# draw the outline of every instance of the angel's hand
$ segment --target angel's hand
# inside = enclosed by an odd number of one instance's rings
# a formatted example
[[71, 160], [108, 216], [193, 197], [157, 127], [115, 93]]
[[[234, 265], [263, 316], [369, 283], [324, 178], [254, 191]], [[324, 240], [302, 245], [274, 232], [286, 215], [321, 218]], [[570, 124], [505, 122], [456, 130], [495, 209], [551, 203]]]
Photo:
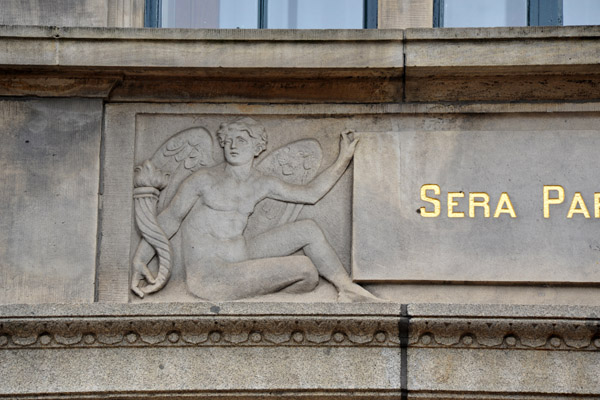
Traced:
[[138, 260], [134, 260], [132, 264], [133, 264], [133, 275], [131, 283], [131, 290], [137, 295], [141, 298], [143, 298], [145, 293], [141, 285], [142, 281], [146, 281], [150, 284], [155, 284], [155, 279], [145, 263]]
[[[353, 157], [358, 140], [358, 139], [353, 136], [354, 130], [346, 130], [340, 134], [340, 149], [338, 158], [348, 163]], [[352, 133], [352, 139], [350, 136]]]

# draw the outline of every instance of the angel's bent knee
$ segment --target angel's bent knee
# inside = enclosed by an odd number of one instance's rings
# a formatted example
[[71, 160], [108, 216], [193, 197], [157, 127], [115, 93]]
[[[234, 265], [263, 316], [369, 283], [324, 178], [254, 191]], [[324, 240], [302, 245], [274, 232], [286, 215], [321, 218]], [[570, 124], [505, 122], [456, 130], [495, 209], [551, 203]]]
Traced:
[[317, 270], [313, 263], [307, 259], [308, 262], [303, 262], [298, 265], [299, 269], [299, 273], [301, 277], [301, 281], [302, 291], [311, 291], [318, 285], [319, 281], [319, 275]]

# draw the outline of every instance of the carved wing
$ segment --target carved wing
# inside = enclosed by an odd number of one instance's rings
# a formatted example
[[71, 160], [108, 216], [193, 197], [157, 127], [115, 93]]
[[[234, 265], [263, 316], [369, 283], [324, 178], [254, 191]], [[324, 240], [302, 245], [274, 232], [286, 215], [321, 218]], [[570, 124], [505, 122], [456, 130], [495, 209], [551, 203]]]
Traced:
[[158, 169], [169, 176], [167, 185], [161, 192], [159, 199], [157, 212], [160, 213], [169, 203], [175, 194], [182, 181], [194, 172], [203, 167], [209, 167], [215, 164], [212, 154], [213, 148], [213, 143], [212, 138], [208, 130], [202, 127], [195, 127], [179, 132], [166, 141], [156, 152], [150, 160], [153, 165]]
[[[309, 182], [317, 175], [322, 159], [322, 150], [319, 143], [313, 139], [305, 139], [291, 143], [276, 150], [269, 154], [256, 168], [264, 174], [278, 177], [284, 181], [295, 184], [305, 184]], [[295, 221], [304, 205], [283, 202], [271, 199], [264, 199], [256, 205], [254, 212], [251, 216], [244, 234], [251, 237], [277, 226], [290, 222]]]
[[[195, 127], [177, 133], [164, 143], [151, 158], [135, 169], [134, 180], [134, 196], [136, 223], [143, 237], [153, 248], [158, 258], [159, 265], [156, 277], [148, 277], [151, 273], [144, 262], [135, 258], [132, 263], [133, 268], [132, 289], [136, 295], [142, 297], [146, 294], [156, 292], [165, 286], [171, 274], [173, 251], [170, 241], [158, 223], [157, 216], [172, 199], [182, 181], [201, 167], [206, 167], [214, 165], [212, 154], [212, 137], [207, 129], [200, 127]], [[148, 281], [149, 285], [139, 286], [142, 280]]]

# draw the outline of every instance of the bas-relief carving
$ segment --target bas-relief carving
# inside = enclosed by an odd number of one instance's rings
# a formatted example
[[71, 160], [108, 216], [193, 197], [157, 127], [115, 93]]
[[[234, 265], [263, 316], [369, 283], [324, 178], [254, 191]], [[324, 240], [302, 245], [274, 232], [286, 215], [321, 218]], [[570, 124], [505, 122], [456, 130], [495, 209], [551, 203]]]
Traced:
[[398, 322], [397, 317], [379, 316], [375, 318], [364, 316], [360, 317], [340, 315], [312, 317], [300, 316], [272, 316], [256, 315], [242, 316], [194, 315], [193, 317], [171, 316], [165, 319], [148, 316], [130, 318], [125, 316], [94, 318], [53, 318], [31, 319], [24, 322], [16, 319], [4, 319], [0, 328], [0, 350], [26, 348], [88, 348], [111, 347], [245, 347], [250, 346], [289, 347], [316, 346], [339, 347], [388, 347], [395, 348], [399, 347]]
[[[243, 118], [220, 126], [217, 134], [218, 143], [223, 150], [224, 162], [218, 164], [212, 159], [213, 140], [209, 130], [199, 127], [177, 133], [158, 149], [154, 156], [135, 169], [134, 188], [136, 223], [143, 237], [135, 252], [132, 264], [133, 273], [131, 290], [140, 297], [159, 291], [167, 284], [173, 267], [173, 256], [177, 255], [184, 270], [187, 290], [199, 298], [209, 300], [237, 300], [272, 294], [312, 292], [322, 277], [333, 284], [338, 292], [338, 301], [379, 301], [374, 296], [353, 282], [318, 225], [312, 220], [296, 220], [304, 204], [314, 204], [327, 194], [345, 171], [353, 156], [357, 141], [349, 131], [341, 134], [338, 159], [317, 176], [322, 156], [319, 143], [309, 138], [288, 144], [270, 154], [257, 166], [254, 159], [267, 149], [267, 132], [261, 124], [250, 118]], [[158, 272], [154, 275], [147, 265], [156, 254], [159, 262]], [[172, 240], [178, 234], [179, 240]]]

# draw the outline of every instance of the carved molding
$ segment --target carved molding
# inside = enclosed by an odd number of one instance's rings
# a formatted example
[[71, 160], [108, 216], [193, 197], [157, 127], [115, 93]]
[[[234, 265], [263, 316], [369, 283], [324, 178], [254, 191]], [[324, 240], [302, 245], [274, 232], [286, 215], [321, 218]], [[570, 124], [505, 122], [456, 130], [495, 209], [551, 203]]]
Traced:
[[565, 350], [598, 351], [600, 347], [600, 320], [572, 319], [519, 319], [497, 318], [412, 318], [410, 324], [409, 347], [432, 348], [457, 348], [466, 349], [473, 348], [486, 349]]
[[[31, 348], [129, 347], [248, 346], [312, 346], [335, 347], [342, 346], [395, 347], [400, 346], [398, 325], [402, 318], [386, 316], [293, 316], [209, 316], [196, 316], [90, 317], [68, 318], [8, 318], [0, 321], [0, 349]], [[411, 318], [409, 324], [408, 347], [415, 348], [556, 350], [598, 351], [600, 347], [600, 320], [476, 318]]]
[[242, 346], [327, 346], [344, 346], [399, 347], [398, 318], [332, 316], [327, 317], [265, 316], [235, 316], [221, 317], [191, 316], [186, 317], [43, 318], [39, 319], [9, 319], [0, 321], [0, 349], [31, 348], [149, 347], [179, 347], [200, 346], [219, 347]]

